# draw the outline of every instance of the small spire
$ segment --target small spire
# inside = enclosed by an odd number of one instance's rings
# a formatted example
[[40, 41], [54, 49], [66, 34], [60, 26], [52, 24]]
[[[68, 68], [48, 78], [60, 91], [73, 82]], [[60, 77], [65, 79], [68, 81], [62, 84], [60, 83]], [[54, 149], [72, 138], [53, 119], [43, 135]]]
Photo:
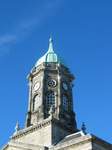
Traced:
[[18, 121], [17, 122], [15, 128], [15, 132], [18, 132], [20, 129]]
[[81, 131], [82, 130], [84, 134], [87, 134], [86, 130], [86, 126], [84, 122], [83, 122], [81, 127]]
[[53, 116], [54, 111], [53, 106], [52, 104], [49, 111], [49, 115], [52, 116]]
[[49, 41], [49, 45], [48, 52], [54, 52], [53, 47], [53, 41], [51, 36], [50, 35]]

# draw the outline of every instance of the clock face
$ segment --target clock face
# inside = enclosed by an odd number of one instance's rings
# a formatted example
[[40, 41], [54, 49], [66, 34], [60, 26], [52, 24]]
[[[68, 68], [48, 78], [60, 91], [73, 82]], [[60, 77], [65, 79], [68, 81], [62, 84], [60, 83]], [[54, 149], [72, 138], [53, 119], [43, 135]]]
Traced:
[[56, 85], [56, 80], [52, 79], [51, 78], [48, 82], [48, 86], [53, 87], [57, 86]]
[[33, 89], [35, 90], [33, 91], [37, 91], [40, 87], [40, 82], [36, 82], [34, 85]]
[[68, 87], [67, 83], [63, 82], [63, 87], [65, 91], [66, 89], [67, 91]]

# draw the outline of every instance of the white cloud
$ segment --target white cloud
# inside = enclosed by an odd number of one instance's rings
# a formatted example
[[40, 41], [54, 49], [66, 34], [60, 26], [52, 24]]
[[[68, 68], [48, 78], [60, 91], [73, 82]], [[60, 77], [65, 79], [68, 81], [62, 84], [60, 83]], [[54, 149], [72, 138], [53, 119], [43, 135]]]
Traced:
[[[2, 52], [3, 54], [4, 52], [5, 51], [9, 51], [10, 47], [14, 44], [15, 44], [28, 36], [32, 31], [33, 30], [36, 28], [40, 27], [44, 22], [47, 19], [51, 16], [53, 16], [61, 5], [62, 0], [57, 0], [53, 1], [49, 0], [49, 3], [47, 0], [47, 3], [46, 3], [41, 7], [39, 12], [38, 13], [37, 15], [35, 12], [35, 16], [34, 16], [28, 20], [22, 21], [20, 21], [19, 25], [17, 25], [13, 31], [9, 33], [3, 34], [5, 35], [0, 36], [0, 56]], [[6, 50], [7, 49], [9, 50]]]
[[0, 46], [4, 45], [5, 44], [9, 44], [7, 43], [14, 42], [16, 40], [16, 36], [14, 35], [8, 34], [10, 35], [4, 35], [0, 37]]

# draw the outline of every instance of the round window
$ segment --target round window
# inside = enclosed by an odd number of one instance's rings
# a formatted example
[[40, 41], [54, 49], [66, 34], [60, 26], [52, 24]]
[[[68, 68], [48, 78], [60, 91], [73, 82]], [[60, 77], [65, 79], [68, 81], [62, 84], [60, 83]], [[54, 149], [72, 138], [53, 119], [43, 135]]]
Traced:
[[56, 80], [52, 79], [48, 81], [48, 85], [51, 87], [55, 87], [56, 85]]

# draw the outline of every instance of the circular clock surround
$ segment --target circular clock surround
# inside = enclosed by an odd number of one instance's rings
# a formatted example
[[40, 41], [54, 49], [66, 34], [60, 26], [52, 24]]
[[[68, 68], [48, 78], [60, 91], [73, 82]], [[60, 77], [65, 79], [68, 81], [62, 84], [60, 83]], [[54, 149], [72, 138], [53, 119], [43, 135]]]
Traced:
[[63, 82], [62, 85], [64, 90], [68, 90], [68, 86], [66, 82]]
[[51, 87], [55, 87], [57, 83], [56, 80], [52, 79], [48, 80], [48, 86]]
[[40, 87], [40, 82], [39, 81], [35, 83], [33, 87], [34, 91], [37, 91]]

